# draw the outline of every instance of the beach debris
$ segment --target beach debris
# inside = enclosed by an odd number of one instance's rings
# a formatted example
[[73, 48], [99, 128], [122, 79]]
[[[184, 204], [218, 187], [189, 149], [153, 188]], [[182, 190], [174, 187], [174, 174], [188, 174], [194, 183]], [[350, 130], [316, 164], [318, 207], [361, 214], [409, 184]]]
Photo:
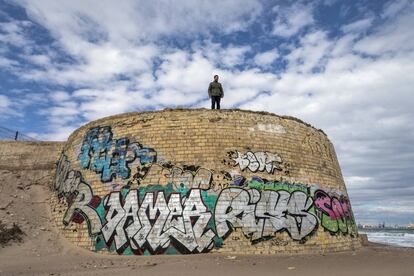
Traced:
[[293, 266], [291, 266], [287, 268], [289, 269], [287, 270], [293, 270], [297, 268]]
[[155, 266], [158, 264], [155, 262], [150, 262], [148, 261], [143, 265], [147, 267]]
[[226, 259], [233, 260], [237, 258], [236, 256], [227, 256]]
[[13, 222], [13, 226], [11, 228], [7, 228], [5, 224], [3, 224], [0, 220], [0, 245], [4, 246], [8, 244], [11, 241], [16, 241], [20, 242], [23, 240], [22, 237], [24, 234], [24, 233], [20, 228], [19, 226], [14, 223]]

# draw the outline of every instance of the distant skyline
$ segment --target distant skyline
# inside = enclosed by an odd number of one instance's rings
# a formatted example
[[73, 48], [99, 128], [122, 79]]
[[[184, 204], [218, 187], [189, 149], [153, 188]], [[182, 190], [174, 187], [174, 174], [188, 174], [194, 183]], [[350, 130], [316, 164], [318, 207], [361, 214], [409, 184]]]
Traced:
[[43, 0], [0, 0], [0, 126], [21, 131], [40, 140], [65, 140], [72, 131], [91, 120], [123, 112], [161, 109], [167, 107], [199, 108], [209, 106], [207, 87], [214, 74], [219, 74], [225, 93], [222, 107], [269, 111], [277, 114], [295, 116], [323, 130], [334, 144], [343, 173], [357, 223], [370, 223], [405, 224], [414, 223], [414, 44], [414, 1], [348, 1], [330, 0], [308, 1], [211, 0], [207, 1], [100, 1], [78, 0], [63, 1]]

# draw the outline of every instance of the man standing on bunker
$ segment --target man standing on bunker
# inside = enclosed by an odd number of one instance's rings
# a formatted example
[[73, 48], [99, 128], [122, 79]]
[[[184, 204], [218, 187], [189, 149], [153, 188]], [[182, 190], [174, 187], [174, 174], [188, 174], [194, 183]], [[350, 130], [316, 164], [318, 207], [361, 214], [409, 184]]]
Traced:
[[218, 75], [214, 75], [214, 81], [209, 84], [208, 93], [208, 94], [211, 99], [211, 109], [215, 109], [215, 106], [217, 106], [217, 109], [220, 109], [220, 101], [224, 96], [223, 88], [222, 87], [221, 83], [218, 82], [219, 77]]

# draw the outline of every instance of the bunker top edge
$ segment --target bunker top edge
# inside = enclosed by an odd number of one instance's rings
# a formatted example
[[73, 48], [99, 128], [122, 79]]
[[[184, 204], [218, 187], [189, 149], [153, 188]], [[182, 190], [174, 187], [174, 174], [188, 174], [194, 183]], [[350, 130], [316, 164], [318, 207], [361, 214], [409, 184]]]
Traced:
[[205, 108], [196, 108], [192, 109], [188, 108], [166, 108], [158, 110], [136, 111], [123, 113], [104, 117], [91, 121], [81, 126], [72, 132], [66, 141], [70, 141], [72, 137], [76, 136], [77, 133], [94, 126], [109, 120], [122, 119], [133, 116], [141, 115], [156, 114], [160, 114], [168, 112], [206, 112], [215, 113], [218, 115], [221, 113], [230, 113], [237, 112], [246, 113], [276, 117], [281, 119], [290, 120], [311, 128], [319, 132], [324, 135], [329, 142], [331, 142], [328, 137], [326, 133], [321, 129], [317, 128], [310, 124], [305, 122], [298, 118], [292, 116], [284, 115], [280, 115], [273, 113], [265, 111], [257, 111], [238, 109], [237, 108], [229, 109], [213, 110]]

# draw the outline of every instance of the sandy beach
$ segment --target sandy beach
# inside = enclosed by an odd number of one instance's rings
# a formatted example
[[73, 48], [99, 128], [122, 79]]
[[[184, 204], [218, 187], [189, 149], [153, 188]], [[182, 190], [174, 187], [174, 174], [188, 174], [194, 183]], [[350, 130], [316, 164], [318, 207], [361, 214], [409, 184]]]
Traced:
[[127, 257], [123, 256], [104, 256], [88, 252], [83, 250], [71, 249], [52, 254], [47, 254], [38, 256], [26, 254], [25, 245], [18, 245], [2, 250], [0, 254], [1, 275], [138, 275], [264, 275], [361, 275], [377, 275], [413, 275], [414, 267], [414, 249], [395, 248], [372, 244], [354, 253], [342, 253], [313, 256], [299, 256], [285, 257], [275, 256], [223, 255], [213, 254], [174, 256], [152, 256], [148, 257], [138, 256]]
[[355, 252], [349, 252], [321, 255], [283, 256], [224, 254], [211, 254], [160, 256], [119, 256], [98, 254], [76, 247], [65, 240], [57, 230], [50, 218], [50, 211], [48, 203], [50, 192], [48, 187], [38, 181], [33, 181], [32, 176], [25, 172], [2, 170], [0, 174], [2, 180], [0, 188], [0, 220], [10, 228], [14, 221], [24, 231], [23, 242], [12, 242], [4, 247], [0, 247], [0, 275], [132, 275], [283, 275], [365, 275], [388, 275], [414, 275], [414, 248], [400, 248], [370, 243]]

